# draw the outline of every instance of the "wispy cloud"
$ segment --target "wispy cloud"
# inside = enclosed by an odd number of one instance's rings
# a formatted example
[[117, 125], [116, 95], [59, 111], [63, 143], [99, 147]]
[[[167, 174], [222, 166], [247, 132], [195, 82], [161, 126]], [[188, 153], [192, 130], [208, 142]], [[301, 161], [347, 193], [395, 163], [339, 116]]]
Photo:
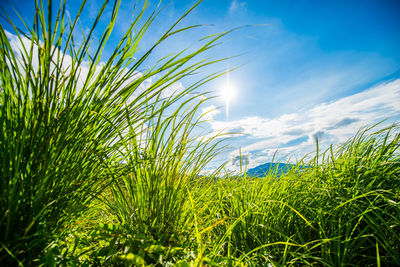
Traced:
[[[305, 111], [294, 113], [286, 114], [276, 118], [254, 117], [249, 117], [229, 122], [215, 120], [209, 122], [214, 132], [225, 132], [238, 131], [242, 132], [242, 138], [246, 138], [248, 145], [241, 147], [241, 152], [249, 156], [245, 157], [249, 160], [249, 167], [259, 164], [271, 159], [278, 149], [281, 158], [289, 158], [293, 159], [301, 157], [315, 150], [315, 145], [317, 138], [321, 148], [326, 148], [331, 144], [336, 144], [344, 142], [363, 126], [370, 125], [386, 119], [390, 123], [400, 118], [400, 79], [380, 84], [362, 92], [342, 98], [332, 102], [319, 104]], [[235, 150], [230, 153], [231, 159], [235, 159], [239, 155], [238, 146]]]
[[202, 119], [209, 121], [213, 120], [215, 116], [221, 113], [221, 111], [214, 105], [209, 105], [211, 106], [204, 107], [201, 112], [201, 115], [200, 115]]
[[233, 0], [230, 5], [228, 11], [231, 15], [239, 10], [244, 11], [242, 10], [246, 10], [247, 6], [247, 3], [244, 1]]
[[237, 156], [232, 159], [232, 165], [238, 167], [243, 166], [243, 167], [247, 165], [248, 165], [249, 161], [249, 157], [251, 157], [247, 154], [248, 155], [241, 155]]
[[[25, 70], [22, 64], [24, 58], [28, 57], [24, 51], [29, 53], [32, 41], [25, 36], [21, 36], [21, 41], [18, 36], [7, 31], [4, 31], [17, 57], [17, 62], [21, 72]], [[90, 65], [89, 61], [83, 61], [78, 68], [77, 90], [80, 90], [85, 84], [89, 74]], [[147, 78], [138, 87], [128, 101], [131, 101], [149, 88], [153, 83], [152, 78]], [[176, 82], [163, 92], [163, 97], [168, 97], [184, 89], [183, 86], [180, 82]], [[32, 66], [33, 72], [37, 72], [39, 68], [38, 54], [38, 48], [37, 44], [33, 44]], [[72, 59], [70, 55], [64, 54], [61, 69], [65, 72], [71, 71], [72, 65]], [[135, 71], [129, 78], [120, 85], [120, 88], [126, 87], [137, 79], [142, 78], [143, 73]], [[90, 78], [90, 82], [94, 82], [100, 73], [105, 63], [100, 61], [95, 68], [94, 73]], [[51, 47], [57, 51], [54, 54], [53, 61], [57, 62], [58, 47]], [[123, 74], [127, 73], [128, 69], [122, 69]], [[50, 64], [51, 69], [55, 68], [55, 64]], [[39, 45], [42, 45], [41, 41]]]

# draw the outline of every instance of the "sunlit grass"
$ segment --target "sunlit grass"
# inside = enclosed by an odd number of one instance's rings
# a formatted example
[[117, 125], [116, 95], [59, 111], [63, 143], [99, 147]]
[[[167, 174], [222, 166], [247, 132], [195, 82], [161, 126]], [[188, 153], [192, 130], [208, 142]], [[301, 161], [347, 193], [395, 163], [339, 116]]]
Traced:
[[[109, 204], [122, 224], [131, 226], [139, 222], [159, 232], [170, 229], [171, 221], [177, 217], [169, 212], [182, 210], [180, 189], [185, 181], [193, 176], [216, 152], [204, 149], [211, 141], [194, 142], [189, 134], [196, 125], [198, 107], [203, 100], [202, 95], [192, 91], [220, 74], [205, 76], [183, 90], [166, 94], [167, 89], [187, 76], [192, 76], [219, 59], [201, 60], [197, 56], [212, 48], [214, 44], [224, 33], [207, 38], [193, 51], [178, 52], [161, 59], [153, 66], [146, 69], [144, 65], [151, 52], [165, 40], [197, 26], [178, 28], [178, 24], [191, 10], [186, 13], [153, 44], [137, 56], [141, 41], [156, 17], [157, 10], [145, 17], [147, 2], [139, 11], [109, 57], [105, 59], [101, 56], [109, 39], [116, 21], [120, 0], [113, 3], [104, 2], [90, 30], [81, 43], [75, 42], [78, 22], [86, 2], [85, 0], [72, 22], [66, 12], [66, 2], [61, 2], [57, 10], [50, 0], [47, 6], [42, 6], [42, 2], [36, 2], [36, 11], [33, 22], [24, 22], [25, 30], [18, 29], [9, 18], [8, 24], [14, 29], [13, 37], [0, 26], [1, 47], [0, 52], [1, 78], [0, 130], [0, 174], [1, 178], [0, 219], [0, 261], [6, 263], [30, 264], [42, 252], [58, 229], [63, 227], [67, 219], [78, 214], [105, 189], [113, 194], [113, 201]], [[109, 18], [108, 26], [97, 41], [94, 36], [99, 19]], [[157, 215], [164, 211], [166, 228], [158, 227], [161, 222]], [[151, 78], [153, 83], [147, 88], [143, 88], [143, 83]], [[132, 211], [138, 212], [137, 220], [132, 219]], [[107, 7], [111, 12], [111, 16], [105, 15]], [[17, 40], [12, 45], [9, 39]]]
[[390, 127], [373, 133], [375, 128], [362, 130], [345, 144], [334, 150], [325, 151], [325, 160], [316, 165], [317, 160], [309, 162], [306, 171], [295, 169], [277, 179], [273, 177], [258, 179], [223, 180], [213, 185], [209, 197], [207, 214], [214, 214], [214, 220], [225, 219], [225, 223], [219, 225], [209, 234], [212, 241], [212, 252], [218, 254], [223, 250], [224, 254], [256, 265], [260, 264], [287, 265], [292, 264], [301, 265], [320, 264], [330, 266], [354, 265], [359, 266], [375, 265], [378, 259], [377, 248], [379, 253], [379, 261], [385, 265], [399, 265], [399, 234], [400, 220], [398, 219], [400, 194], [398, 185], [400, 177], [399, 136], [398, 127]]
[[[122, 196], [141, 197], [128, 207], [138, 210], [144, 206], [149, 210], [142, 214], [132, 211], [132, 225], [115, 217], [119, 207], [111, 211], [103, 206], [106, 215], [98, 219], [110, 218], [108, 226], [94, 224], [86, 227], [76, 227], [77, 231], [83, 238], [75, 241], [80, 251], [97, 243], [97, 247], [84, 254], [82, 262], [109, 262], [129, 264], [136, 261], [166, 265], [174, 263], [194, 265], [235, 266], [247, 265], [252, 266], [318, 265], [329, 266], [394, 266], [399, 264], [400, 220], [397, 215], [400, 211], [400, 194], [398, 185], [400, 177], [399, 134], [397, 126], [377, 130], [373, 128], [361, 130], [346, 143], [319, 155], [320, 161], [312, 160], [306, 164], [300, 163], [284, 175], [277, 177], [272, 172], [263, 178], [227, 177], [220, 179], [213, 177], [200, 177], [195, 183], [186, 181], [178, 186], [170, 198], [176, 203], [172, 205], [158, 196], [166, 196], [166, 185], [157, 185], [160, 191], [153, 196], [155, 200], [149, 200], [146, 190], [136, 191], [123, 190]], [[77, 253], [71, 253], [68, 260], [77, 260]], [[127, 179], [134, 184], [144, 182]], [[97, 235], [87, 235], [97, 230]], [[170, 214], [179, 217], [171, 219]], [[159, 183], [164, 183], [164, 178]]]

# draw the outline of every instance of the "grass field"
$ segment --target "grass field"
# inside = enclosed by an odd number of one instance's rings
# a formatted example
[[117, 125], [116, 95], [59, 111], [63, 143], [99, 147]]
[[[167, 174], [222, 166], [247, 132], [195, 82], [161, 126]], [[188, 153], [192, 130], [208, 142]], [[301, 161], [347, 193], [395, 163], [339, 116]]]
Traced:
[[[149, 48], [139, 49], [143, 36], [149, 32], [157, 11], [147, 16], [145, 7], [140, 11], [110, 57], [105, 59], [101, 56], [113, 29], [119, 5], [118, 1], [110, 5], [104, 4], [83, 42], [75, 42], [74, 35], [84, 3], [75, 20], [68, 21], [64, 1], [58, 9], [37, 4], [35, 19], [22, 31], [9, 21], [15, 32], [11, 34], [0, 25], [0, 63], [1, 67], [0, 104], [0, 265], [5, 266], [111, 266], [284, 266], [288, 265], [351, 266], [400, 266], [400, 137], [398, 125], [387, 127], [376, 126], [361, 129], [345, 143], [334, 146], [306, 162], [300, 162], [287, 173], [278, 177], [270, 174], [262, 178], [240, 176], [228, 177], [217, 171], [209, 176], [201, 176], [202, 171], [221, 149], [217, 136], [201, 139], [193, 133], [204, 121], [199, 110], [210, 94], [197, 92], [201, 85], [221, 75], [224, 71], [204, 76], [186, 88], [169, 94], [164, 93], [175, 83], [225, 59], [201, 60], [201, 55], [214, 47], [227, 32], [205, 37], [196, 48], [167, 56], [148, 69], [144, 67], [153, 50], [166, 40], [198, 26], [179, 28], [179, 21], [189, 14], [190, 10]], [[92, 42], [97, 23], [107, 8], [112, 10], [108, 28], [104, 30], [98, 42]], [[151, 78], [153, 83], [143, 91], [143, 83]]]

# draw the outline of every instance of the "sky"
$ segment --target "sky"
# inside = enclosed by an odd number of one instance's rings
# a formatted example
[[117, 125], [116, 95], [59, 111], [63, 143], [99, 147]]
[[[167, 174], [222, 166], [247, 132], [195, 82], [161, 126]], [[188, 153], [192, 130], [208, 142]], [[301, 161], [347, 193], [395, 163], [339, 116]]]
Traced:
[[[200, 24], [204, 26], [170, 40], [152, 54], [153, 61], [169, 53], [196, 45], [201, 38], [211, 34], [242, 27], [226, 36], [220, 45], [207, 55], [216, 58], [237, 56], [208, 70], [212, 72], [223, 69], [239, 67], [230, 73], [204, 86], [203, 90], [212, 91], [220, 97], [206, 103], [202, 111], [210, 111], [207, 115], [209, 120], [205, 127], [210, 132], [240, 132], [226, 142], [228, 146], [224, 153], [210, 165], [210, 170], [229, 159], [226, 170], [237, 170], [239, 154], [249, 168], [271, 161], [276, 153], [275, 160], [294, 162], [315, 150], [317, 138], [322, 149], [328, 148], [330, 144], [340, 144], [355, 134], [360, 127], [371, 125], [385, 120], [381, 126], [400, 121], [400, 15], [400, 1], [394, 0], [323, 1], [301, 0], [204, 0], [191, 14], [182, 21], [182, 26]], [[161, 3], [162, 9], [150, 31], [151, 35], [144, 37], [143, 46], [148, 46], [177, 19], [197, 1], [190, 0], [166, 0]], [[110, 41], [111, 46], [126, 29], [131, 18], [134, 1], [123, 0], [115, 33]], [[102, 1], [88, 0], [82, 23], [82, 29], [86, 32], [100, 6]], [[17, 10], [28, 18], [33, 12], [33, 1], [0, 0], [3, 7], [15, 6]], [[67, 9], [72, 15], [79, 8], [81, 0], [67, 1]], [[159, 5], [159, 1], [149, 1], [149, 11]], [[186, 87], [190, 85], [190, 79], [182, 82], [179, 86]], [[107, 26], [101, 22], [99, 28]]]

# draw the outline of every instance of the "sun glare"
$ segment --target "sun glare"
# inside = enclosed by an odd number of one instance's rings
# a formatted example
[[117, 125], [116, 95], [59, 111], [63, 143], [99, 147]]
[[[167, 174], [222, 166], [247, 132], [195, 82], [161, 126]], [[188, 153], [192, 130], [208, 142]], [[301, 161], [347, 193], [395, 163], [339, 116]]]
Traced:
[[228, 120], [229, 114], [229, 110], [231, 102], [233, 101], [236, 95], [236, 90], [229, 80], [227, 80], [225, 84], [221, 87], [220, 93], [222, 98], [225, 103], [225, 109], [226, 117]]

